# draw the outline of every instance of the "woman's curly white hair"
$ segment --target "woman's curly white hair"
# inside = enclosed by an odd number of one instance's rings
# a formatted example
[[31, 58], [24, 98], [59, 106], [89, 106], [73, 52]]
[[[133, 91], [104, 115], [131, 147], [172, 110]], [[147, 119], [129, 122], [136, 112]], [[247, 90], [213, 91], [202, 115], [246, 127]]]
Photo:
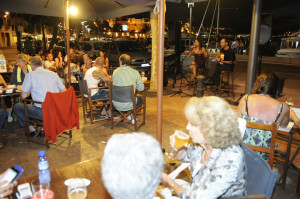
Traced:
[[187, 103], [185, 107], [185, 114], [188, 120], [191, 124], [195, 126], [199, 126], [202, 133], [207, 143], [211, 145], [215, 148], [226, 148], [233, 145], [237, 145], [242, 142], [241, 137], [238, 126], [238, 119], [236, 114], [231, 108], [229, 104], [224, 100], [218, 97], [212, 96], [199, 98], [194, 97], [190, 99]]

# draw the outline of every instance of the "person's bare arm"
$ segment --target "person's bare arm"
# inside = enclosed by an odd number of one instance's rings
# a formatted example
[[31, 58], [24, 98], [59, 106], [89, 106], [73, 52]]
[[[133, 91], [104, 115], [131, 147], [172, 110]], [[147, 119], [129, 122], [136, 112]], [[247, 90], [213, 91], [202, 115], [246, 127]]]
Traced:
[[2, 75], [0, 75], [0, 84], [3, 84], [4, 87], [7, 87], [7, 84]]
[[193, 54], [194, 56], [194, 48], [195, 47], [191, 46], [192, 50], [191, 50], [188, 55], [190, 58]]
[[177, 197], [178, 196], [179, 198], [181, 190], [185, 189], [184, 188], [180, 186], [171, 179], [166, 173], [162, 173], [161, 182], [162, 184], [167, 185], [173, 189]]
[[280, 124], [280, 128], [281, 127], [285, 128], [288, 124], [290, 120], [290, 110], [289, 106], [285, 103], [283, 104], [283, 108], [282, 112], [283, 118]]
[[105, 68], [106, 70], [109, 66], [109, 59], [107, 58], [105, 58], [105, 62], [106, 64], [102, 66]]
[[291, 109], [290, 112], [290, 117], [294, 122], [299, 129], [300, 127], [300, 119], [299, 119], [294, 111], [294, 110]]
[[93, 77], [98, 80], [101, 79], [105, 82], [108, 82], [112, 81], [110, 76], [108, 75], [106, 70], [95, 70], [92, 74]]
[[48, 68], [54, 71], [56, 71], [56, 66], [51, 66]]
[[245, 103], [245, 96], [240, 100], [237, 112], [237, 116], [240, 117], [242, 116], [242, 110], [244, 109]]
[[27, 92], [22, 92], [21, 94], [21, 98], [24, 99], [26, 99], [29, 95], [29, 93]]
[[233, 61], [226, 61], [222, 60], [224, 61], [220, 61], [221, 63], [231, 65], [229, 64], [233, 64]]

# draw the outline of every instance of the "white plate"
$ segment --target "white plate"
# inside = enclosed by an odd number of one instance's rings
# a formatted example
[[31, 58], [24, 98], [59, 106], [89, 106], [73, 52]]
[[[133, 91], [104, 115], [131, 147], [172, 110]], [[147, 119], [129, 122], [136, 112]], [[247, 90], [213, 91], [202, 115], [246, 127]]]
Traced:
[[91, 182], [90, 181], [90, 180], [83, 178], [72, 178], [67, 180], [63, 183], [67, 186], [69, 186], [70, 182], [74, 180], [74, 181], [78, 180], [82, 180], [84, 182], [85, 186], [89, 186]]

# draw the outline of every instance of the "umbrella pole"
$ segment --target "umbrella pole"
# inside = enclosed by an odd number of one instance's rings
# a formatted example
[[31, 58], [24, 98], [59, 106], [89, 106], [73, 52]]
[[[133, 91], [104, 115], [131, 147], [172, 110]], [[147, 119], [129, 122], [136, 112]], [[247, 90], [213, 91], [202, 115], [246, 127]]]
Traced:
[[253, 10], [252, 17], [251, 32], [250, 43], [249, 54], [247, 72], [246, 91], [247, 94], [250, 94], [254, 84], [255, 83], [256, 75], [257, 62], [258, 52], [259, 39], [260, 31], [260, 23], [262, 4], [262, 0], [254, 0], [253, 3]]
[[158, 53], [158, 74], [157, 93], [157, 120], [156, 139], [160, 142], [158, 143], [162, 144], [162, 106], [163, 86], [163, 77], [164, 57], [164, 42], [165, 22], [165, 0], [161, 1], [160, 0], [159, 11], [159, 18], [158, 16], [159, 24], [159, 34]]
[[69, 0], [66, 0], [66, 38], [67, 54], [67, 60], [68, 76], [68, 85], [66, 86], [70, 87], [71, 83], [70, 65], [70, 41], [69, 24]]

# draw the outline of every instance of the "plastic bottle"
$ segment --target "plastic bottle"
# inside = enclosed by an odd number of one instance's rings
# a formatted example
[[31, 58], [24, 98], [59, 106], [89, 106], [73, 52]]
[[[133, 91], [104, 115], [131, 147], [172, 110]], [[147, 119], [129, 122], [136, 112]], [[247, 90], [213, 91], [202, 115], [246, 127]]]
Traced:
[[39, 174], [39, 180], [41, 184], [45, 184], [50, 182], [51, 180], [49, 168], [49, 166], [45, 151], [40, 151], [39, 154], [38, 164]]

